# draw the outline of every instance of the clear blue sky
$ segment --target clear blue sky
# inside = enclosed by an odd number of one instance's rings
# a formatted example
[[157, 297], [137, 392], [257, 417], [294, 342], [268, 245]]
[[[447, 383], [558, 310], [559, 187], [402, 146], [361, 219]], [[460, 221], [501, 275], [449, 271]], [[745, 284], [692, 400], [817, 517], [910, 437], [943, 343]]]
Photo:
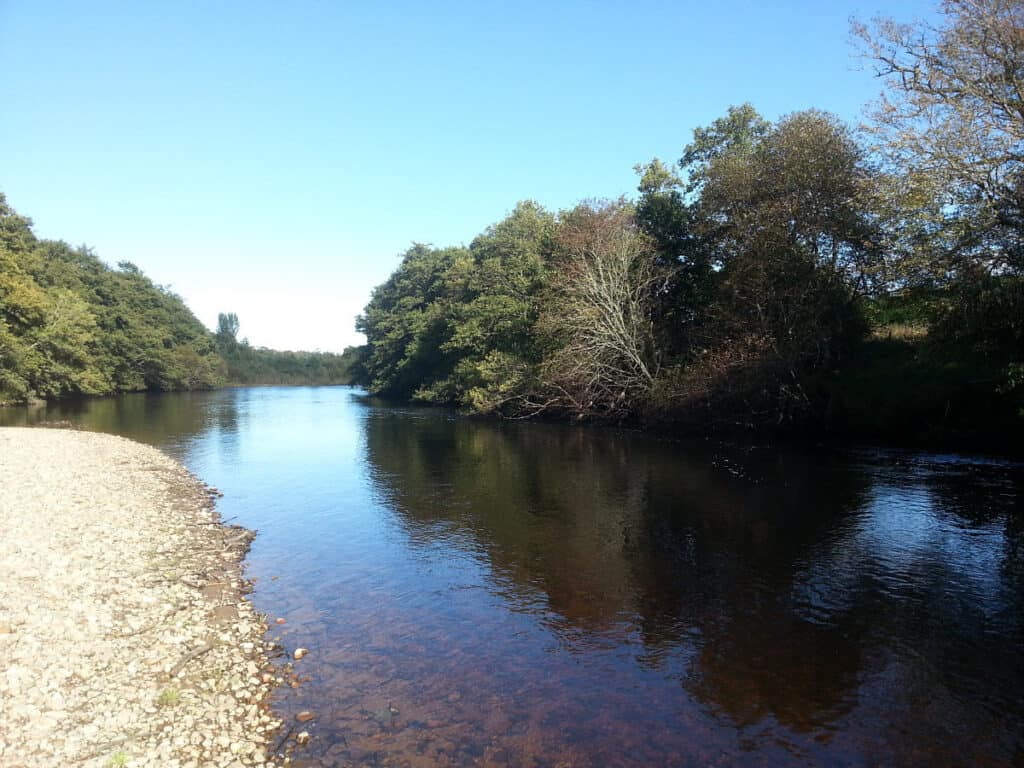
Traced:
[[176, 0], [137, 2], [0, 0], [0, 188], [18, 211], [35, 219], [37, 235], [90, 245], [105, 262], [133, 261], [158, 283], [172, 286], [208, 326], [220, 311], [236, 311], [251, 343], [274, 347], [338, 350], [359, 340], [352, 320], [413, 241], [443, 245], [464, 243], [527, 197], [555, 210], [589, 197], [615, 197], [635, 191], [633, 165], [656, 156], [675, 161], [695, 128], [721, 116], [729, 105], [750, 101], [768, 118], [808, 107], [827, 109], [852, 122], [881, 86], [853, 57], [847, 19], [882, 13], [907, 20], [930, 13], [931, 2], [632, 2], [215, 2]]

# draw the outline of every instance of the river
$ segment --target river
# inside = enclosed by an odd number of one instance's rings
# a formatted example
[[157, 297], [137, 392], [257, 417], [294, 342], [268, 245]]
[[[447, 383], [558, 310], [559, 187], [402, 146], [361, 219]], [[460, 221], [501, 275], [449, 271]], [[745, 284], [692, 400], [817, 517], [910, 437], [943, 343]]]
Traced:
[[0, 424], [65, 423], [124, 435], [162, 448], [225, 494], [218, 505], [223, 517], [260, 532], [248, 559], [257, 609], [287, 622], [270, 630], [285, 646], [311, 649], [296, 666], [305, 683], [279, 691], [274, 705], [285, 718], [307, 708], [318, 716], [306, 726], [313, 738], [297, 765], [455, 766], [916, 765], [1024, 765], [1024, 466], [1000, 459], [875, 449], [787, 448], [712, 440], [679, 442], [616, 430], [465, 419], [443, 410], [386, 405], [348, 387], [227, 389], [213, 392], [130, 396], [0, 411]]

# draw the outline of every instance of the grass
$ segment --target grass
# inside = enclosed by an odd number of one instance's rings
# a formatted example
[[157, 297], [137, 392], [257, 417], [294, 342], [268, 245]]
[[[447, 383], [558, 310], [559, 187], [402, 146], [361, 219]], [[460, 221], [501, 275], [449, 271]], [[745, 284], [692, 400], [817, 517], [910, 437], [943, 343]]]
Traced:
[[886, 325], [876, 327], [872, 329], [870, 337], [875, 340], [915, 342], [922, 340], [928, 335], [928, 328], [926, 324], [912, 323], [891, 323]]
[[157, 706], [166, 708], [175, 706], [180, 703], [181, 697], [180, 691], [176, 688], [171, 687], [163, 690], [157, 698], [156, 702]]
[[120, 750], [112, 755], [108, 761], [109, 768], [124, 768], [127, 766], [130, 759], [128, 754], [122, 750]]

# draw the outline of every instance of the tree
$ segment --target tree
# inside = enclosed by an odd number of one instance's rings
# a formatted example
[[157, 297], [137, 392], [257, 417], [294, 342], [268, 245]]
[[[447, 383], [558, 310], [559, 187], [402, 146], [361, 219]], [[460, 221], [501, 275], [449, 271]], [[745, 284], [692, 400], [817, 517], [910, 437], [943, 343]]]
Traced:
[[524, 386], [540, 356], [534, 327], [539, 313], [539, 299], [544, 283], [555, 218], [536, 203], [525, 201], [518, 204], [511, 214], [474, 239], [469, 248], [436, 249], [417, 244], [406, 252], [400, 265], [386, 282], [376, 288], [356, 327], [368, 337], [367, 349], [356, 370], [366, 374], [368, 388], [377, 393], [437, 403], [451, 403], [482, 411], [500, 410]]
[[233, 349], [237, 344], [237, 336], [240, 326], [237, 314], [233, 313], [218, 313], [218, 326], [215, 335], [218, 347], [221, 351]]
[[693, 201], [695, 226], [714, 269], [714, 294], [703, 329], [702, 350], [685, 374], [681, 393], [687, 398], [725, 400], [763, 417], [786, 418], [809, 405], [802, 384], [804, 376], [827, 367], [863, 328], [857, 296], [872, 283], [879, 236], [867, 206], [874, 179], [848, 129], [831, 115], [815, 111], [796, 113], [767, 126], [746, 108], [742, 120], [728, 120], [725, 130], [696, 132], [697, 142], [686, 149], [682, 162], [690, 177], [700, 179], [699, 196]]
[[490, 227], [470, 244], [472, 263], [455, 280], [459, 287], [453, 293], [451, 338], [445, 345], [445, 350], [458, 356], [459, 361], [447, 386], [457, 401], [479, 411], [491, 411], [501, 408], [512, 394], [523, 390], [541, 356], [534, 327], [540, 311], [541, 294], [545, 283], [556, 222], [554, 216], [535, 202], [522, 200], [504, 220]]
[[638, 227], [649, 238], [654, 249], [654, 259], [665, 279], [657, 283], [657, 290], [651, 298], [652, 315], [658, 347], [670, 361], [681, 363], [689, 359], [713, 291], [713, 266], [709, 258], [709, 250], [703, 247], [694, 224], [693, 206], [687, 202], [682, 179], [657, 158], [646, 165], [637, 165], [634, 169], [641, 177], [638, 191], [642, 194], [636, 205], [636, 219]]
[[209, 333], [174, 293], [154, 284], [134, 265], [124, 261], [116, 271], [109, 268], [85, 247], [73, 248], [63, 242], [36, 239], [28, 219], [17, 214], [0, 194], [0, 400], [25, 400], [35, 397], [55, 398], [75, 394], [99, 394], [146, 389], [158, 390], [214, 385], [218, 380], [219, 362]]
[[707, 126], [695, 129], [692, 141], [685, 148], [675, 171], [657, 159], [634, 168], [640, 179], [636, 217], [641, 230], [653, 240], [657, 260], [666, 277], [653, 298], [652, 308], [659, 348], [676, 364], [687, 364], [700, 344], [700, 339], [715, 292], [716, 273], [723, 266], [715, 246], [720, 234], [710, 225], [726, 223], [727, 217], [716, 222], [709, 216], [701, 216], [701, 199], [712, 169], [720, 172], [730, 164], [744, 169], [745, 159], [769, 132], [772, 126], [748, 103], [728, 108], [727, 114]]
[[584, 204], [562, 216], [556, 238], [557, 245], [549, 297], [540, 324], [551, 350], [541, 364], [539, 392], [522, 401], [526, 410], [558, 409], [580, 417], [621, 418], [643, 406], [660, 371], [660, 357], [655, 345], [652, 317], [652, 297], [664, 275], [655, 266], [653, 243], [638, 229], [632, 208], [621, 201]]
[[438, 385], [449, 380], [458, 359], [444, 348], [452, 334], [451, 319], [452, 289], [454, 277], [472, 268], [472, 257], [466, 248], [437, 249], [416, 243], [403, 256], [402, 261], [386, 282], [376, 287], [362, 315], [357, 318], [356, 328], [367, 336], [368, 344], [365, 368], [372, 392], [406, 399], [421, 391], [429, 392], [432, 400], [451, 401], [454, 394]]
[[[874, 180], [862, 151], [848, 129], [836, 117], [813, 109], [786, 116], [761, 134], [755, 142], [744, 141], [719, 150], [708, 160], [700, 162], [693, 172], [702, 179], [702, 190], [696, 208], [706, 240], [716, 249], [715, 262], [721, 268], [756, 239], [787, 245], [806, 253], [815, 262], [839, 272], [863, 290], [868, 287], [877, 251], [878, 233], [867, 205]], [[689, 148], [683, 160], [694, 154]]]
[[725, 116], [714, 121], [707, 127], [699, 127], [694, 130], [693, 139], [684, 150], [678, 164], [685, 174], [686, 189], [689, 194], [699, 193], [707, 180], [706, 171], [731, 159], [736, 160], [751, 152], [770, 131], [771, 124], [761, 116], [750, 103], [729, 107]]
[[[938, 26], [928, 23], [902, 24], [890, 19], [876, 19], [870, 24], [855, 22], [852, 28], [888, 89], [873, 109], [870, 129], [879, 141], [878, 149], [888, 161], [893, 173], [903, 179], [902, 190], [918, 193], [903, 207], [906, 250], [919, 253], [921, 244], [931, 257], [931, 276], [940, 281], [977, 267], [992, 274], [1024, 270], [1021, 222], [1024, 211], [1024, 194], [1020, 184], [1024, 167], [1024, 5], [1017, 0], [944, 0], [940, 7], [944, 22]], [[931, 198], [922, 209], [922, 191]], [[926, 221], [914, 213], [923, 210], [929, 215]]]
[[931, 322], [929, 341], [937, 356], [971, 359], [971, 368], [994, 376], [1003, 392], [1019, 389], [1024, 362], [1021, 319], [1024, 315], [1024, 51], [1024, 5], [1018, 0], [944, 0], [940, 7], [942, 24], [902, 24], [889, 19], [876, 19], [871, 25], [856, 23], [853, 28], [888, 89], [873, 110], [871, 129], [896, 181], [886, 200], [894, 222], [892, 242], [900, 256], [896, 273], [903, 284], [926, 283], [943, 290], [943, 300]]

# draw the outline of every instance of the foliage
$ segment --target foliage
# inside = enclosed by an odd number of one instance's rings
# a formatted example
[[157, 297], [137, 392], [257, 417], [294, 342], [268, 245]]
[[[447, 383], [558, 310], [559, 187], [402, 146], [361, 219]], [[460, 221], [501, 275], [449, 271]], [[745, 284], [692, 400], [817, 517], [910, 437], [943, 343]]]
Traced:
[[[674, 169], [656, 159], [637, 168], [640, 194], [636, 202], [586, 203], [553, 216], [528, 203], [464, 248], [412, 247], [390, 279], [376, 290], [358, 325], [367, 336], [363, 363], [351, 368], [374, 392], [519, 417], [549, 414], [587, 419], [805, 426], [932, 435], [947, 430], [965, 434], [985, 423], [994, 435], [1016, 416], [1021, 389], [1024, 305], [1019, 280], [982, 257], [937, 281], [927, 251], [948, 248], [944, 182], [933, 174], [893, 172], [834, 116], [811, 109], [770, 122], [744, 104], [697, 131]], [[999, 246], [1012, 251], [1012, 238], [1004, 237]]]
[[121, 391], [207, 388], [221, 382], [221, 364], [209, 334], [176, 295], [152, 282], [129, 262], [111, 270], [86, 248], [72, 248], [65, 243], [36, 239], [30, 220], [17, 214], [0, 194], [0, 401], [23, 401], [34, 398], [54, 398], [80, 394], [106, 394]]
[[532, 202], [520, 203], [509, 216], [475, 239], [468, 248], [435, 249], [418, 243], [408, 250], [390, 279], [376, 289], [356, 327], [369, 338], [364, 366], [368, 385], [378, 393], [433, 402], [471, 404], [479, 410], [499, 409], [522, 383], [521, 379], [540, 356], [533, 330], [539, 311], [539, 295], [544, 282], [545, 257], [550, 249], [555, 218]]
[[878, 141], [878, 149], [900, 181], [890, 199], [893, 209], [903, 208], [902, 229], [896, 229], [912, 258], [910, 264], [926, 261], [934, 279], [942, 280], [970, 269], [997, 273], [1023, 270], [1021, 231], [1024, 196], [1020, 183], [1024, 165], [1024, 7], [1015, 0], [944, 0], [940, 8], [945, 21], [940, 27], [925, 23], [906, 24], [878, 18], [872, 24], [854, 23], [854, 31], [888, 89], [874, 108], [870, 129]]
[[112, 270], [86, 248], [72, 248], [63, 242], [40, 240], [32, 232], [30, 220], [17, 214], [0, 194], [0, 403], [124, 392], [205, 389], [230, 381], [237, 384], [311, 384], [348, 383], [360, 356], [354, 349], [343, 355], [257, 349], [237, 340], [239, 325], [237, 314], [221, 314], [216, 334], [211, 334], [193, 315], [178, 296], [151, 281], [132, 262], [122, 262]]
[[657, 285], [658, 289], [651, 297], [651, 312], [657, 348], [666, 356], [675, 359], [686, 358], [697, 343], [707, 308], [713, 296], [715, 268], [695, 226], [693, 206], [687, 204], [681, 177], [669, 169], [657, 158], [646, 165], [634, 167], [641, 179], [638, 189], [642, 193], [634, 208], [637, 226], [647, 237], [653, 250], [653, 257], [662, 278]]
[[[857, 298], [873, 285], [878, 238], [867, 201], [874, 179], [852, 134], [834, 117], [814, 110], [790, 115], [772, 125], [748, 105], [742, 105], [704, 129], [698, 129], [678, 164], [686, 181], [676, 183], [676, 206], [687, 206], [689, 237], [675, 272], [687, 275], [690, 316], [676, 334], [676, 372], [659, 387], [659, 397], [668, 400], [668, 407], [722, 411], [745, 420], [791, 420], [807, 412], [812, 404], [804, 390], [805, 378], [837, 362], [843, 349], [865, 331]], [[651, 185], [642, 186], [644, 206], [652, 196]]]
[[353, 380], [352, 368], [360, 355], [355, 348], [349, 348], [343, 354], [297, 351], [281, 351], [251, 346], [246, 338], [240, 341], [236, 338], [240, 328], [239, 317], [234, 313], [221, 313], [218, 317], [218, 326], [214, 336], [216, 347], [225, 367], [225, 376], [229, 384], [242, 386], [271, 385], [315, 385], [348, 384]]
[[454, 356], [446, 353], [444, 346], [450, 339], [450, 309], [453, 292], [459, 285], [451, 279], [470, 269], [471, 257], [466, 248], [435, 249], [423, 244], [414, 244], [403, 256], [401, 264], [386, 282], [374, 289], [370, 302], [357, 320], [357, 329], [368, 337], [368, 351], [365, 362], [367, 381], [373, 391], [386, 395], [409, 398], [418, 392], [431, 392], [434, 400], [446, 401], [450, 395], [443, 387], [455, 366]]
[[215, 334], [215, 338], [219, 349], [231, 349], [238, 343], [237, 337], [240, 327], [239, 319], [236, 313], [220, 313], [218, 316], [218, 325]]
[[832, 116], [810, 110], [771, 124], [745, 104], [696, 134], [674, 173], [657, 159], [640, 168], [640, 201], [581, 205], [555, 217], [526, 202], [466, 248], [446, 249], [413, 246], [388, 281], [377, 288], [358, 325], [367, 336], [367, 384], [377, 393], [518, 415], [561, 413], [583, 418], [620, 419], [655, 414], [714, 401], [767, 418], [788, 417], [810, 405], [802, 389], [803, 378], [835, 363], [846, 345], [865, 331], [857, 298], [873, 280], [875, 220], [865, 206], [873, 178], [851, 133]]
[[459, 358], [451, 385], [454, 398], [479, 410], [491, 410], [505, 406], [511, 395], [526, 387], [531, 369], [540, 360], [541, 350], [534, 328], [541, 310], [541, 297], [555, 229], [555, 217], [532, 201], [519, 203], [510, 215], [475, 239], [470, 246], [472, 262], [462, 284], [461, 301], [454, 305], [451, 338], [444, 349]]

